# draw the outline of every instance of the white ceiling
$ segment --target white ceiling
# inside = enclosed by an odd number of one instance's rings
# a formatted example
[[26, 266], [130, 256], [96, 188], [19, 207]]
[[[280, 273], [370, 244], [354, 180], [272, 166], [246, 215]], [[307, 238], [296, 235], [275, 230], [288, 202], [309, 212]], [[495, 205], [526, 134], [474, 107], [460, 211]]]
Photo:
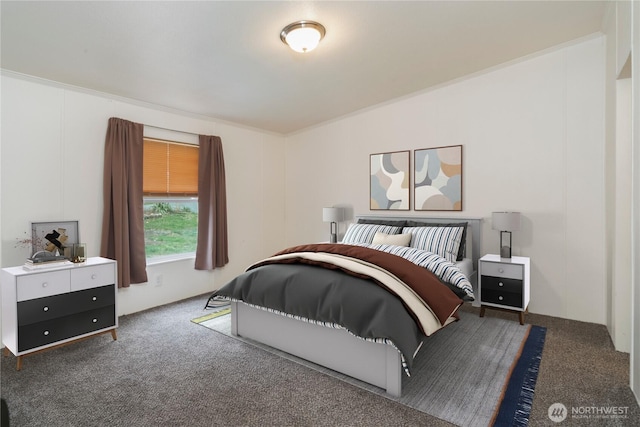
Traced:
[[[164, 106], [278, 133], [287, 134], [475, 72], [599, 31], [606, 2], [594, 1], [350, 1], [289, 1], [109, 2], [1, 1], [1, 65], [3, 69]], [[328, 32], [318, 48], [307, 54], [294, 53], [279, 40], [280, 30], [291, 22], [302, 19], [319, 21]]]

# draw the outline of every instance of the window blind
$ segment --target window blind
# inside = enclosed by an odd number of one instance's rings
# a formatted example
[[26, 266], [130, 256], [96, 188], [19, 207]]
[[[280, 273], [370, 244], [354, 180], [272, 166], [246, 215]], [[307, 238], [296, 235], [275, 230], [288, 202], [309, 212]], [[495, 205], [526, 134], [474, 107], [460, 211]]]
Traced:
[[143, 183], [143, 193], [147, 196], [198, 196], [198, 155], [199, 147], [195, 145], [183, 144], [154, 139], [144, 138]]

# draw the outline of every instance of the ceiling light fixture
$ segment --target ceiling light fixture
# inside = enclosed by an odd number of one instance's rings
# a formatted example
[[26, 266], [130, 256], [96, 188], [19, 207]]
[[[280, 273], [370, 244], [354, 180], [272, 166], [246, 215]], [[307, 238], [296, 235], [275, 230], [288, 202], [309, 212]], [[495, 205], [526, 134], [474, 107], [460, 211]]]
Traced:
[[315, 21], [303, 21], [305, 20], [292, 23], [288, 25], [281, 31], [280, 36], [281, 40], [296, 52], [305, 53], [315, 49], [326, 33], [325, 27]]

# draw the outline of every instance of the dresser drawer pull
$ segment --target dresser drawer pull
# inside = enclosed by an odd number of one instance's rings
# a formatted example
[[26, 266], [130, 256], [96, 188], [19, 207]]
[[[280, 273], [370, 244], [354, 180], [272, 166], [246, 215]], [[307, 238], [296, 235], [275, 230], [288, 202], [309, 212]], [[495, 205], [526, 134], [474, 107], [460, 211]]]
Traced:
[[501, 301], [504, 299], [503, 296], [499, 296], [498, 299]]
[[47, 330], [45, 330], [43, 334], [46, 336], [50, 335], [49, 334], [49, 331]]
[[44, 308], [43, 306], [43, 311], [46, 312], [50, 309], [48, 308], [50, 307], [46, 306]]
[[95, 318], [93, 319], [92, 320], [93, 323], [97, 323], [98, 319]]
[[92, 301], [97, 301], [97, 297], [95, 296], [93, 296], [92, 299]]
[[499, 282], [498, 286], [501, 287], [505, 286], [504, 285], [504, 283], [503, 282]]
[[498, 270], [500, 273], [504, 273], [504, 269], [503, 268], [499, 268]]
[[48, 284], [47, 282], [43, 282], [42, 285], [43, 288], [45, 288], [49, 285]]
[[97, 277], [97, 276], [95, 273], [91, 275], [91, 279], [96, 279]]

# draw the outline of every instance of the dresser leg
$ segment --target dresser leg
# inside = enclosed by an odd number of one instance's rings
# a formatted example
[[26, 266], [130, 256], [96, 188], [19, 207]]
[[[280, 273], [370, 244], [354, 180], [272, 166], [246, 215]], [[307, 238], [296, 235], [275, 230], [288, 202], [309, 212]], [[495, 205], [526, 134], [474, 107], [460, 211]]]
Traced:
[[[20, 371], [22, 368], [22, 356], [17, 356], [16, 369], [18, 371]], [[6, 357], [12, 354], [9, 349], [5, 346], [4, 348], [3, 355]]]
[[479, 317], [484, 317], [485, 313], [485, 307], [483, 306], [481, 306], [480, 313]]
[[519, 314], [519, 317], [520, 325], [524, 325], [524, 313], [522, 310]]
[[114, 341], [117, 340], [117, 334], [115, 329], [113, 329], [112, 331], [111, 329], [111, 334]]

